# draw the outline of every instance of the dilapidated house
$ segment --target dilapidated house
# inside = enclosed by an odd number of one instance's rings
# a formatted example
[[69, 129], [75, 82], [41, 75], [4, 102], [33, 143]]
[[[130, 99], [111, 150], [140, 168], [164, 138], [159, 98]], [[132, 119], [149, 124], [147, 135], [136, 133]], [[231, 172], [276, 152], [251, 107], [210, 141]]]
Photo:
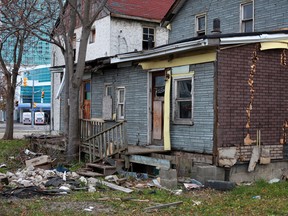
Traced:
[[[288, 168], [286, 151], [288, 123], [288, 97], [285, 93], [288, 83], [287, 49], [288, 43], [287, 19], [277, 19], [272, 12], [276, 10], [284, 17], [288, 15], [282, 9], [288, 7], [283, 1], [268, 2], [264, 1], [208, 1], [178, 0], [172, 6], [161, 23], [170, 30], [169, 44], [156, 47], [147, 51], [122, 53], [87, 62], [87, 70], [91, 75], [90, 87], [91, 91], [91, 122], [104, 126], [101, 131], [91, 132], [83, 135], [83, 144], [80, 149], [89, 154], [91, 162], [102, 157], [110, 156], [120, 153], [124, 143], [128, 144], [128, 149], [125, 153], [126, 165], [132, 163], [148, 165], [164, 169], [176, 169], [178, 176], [192, 176], [200, 180], [212, 179], [242, 181], [266, 178], [280, 177], [284, 169]], [[97, 66], [97, 70], [88, 70]], [[262, 11], [269, 6], [269, 11]], [[271, 19], [267, 19], [268, 14]]]

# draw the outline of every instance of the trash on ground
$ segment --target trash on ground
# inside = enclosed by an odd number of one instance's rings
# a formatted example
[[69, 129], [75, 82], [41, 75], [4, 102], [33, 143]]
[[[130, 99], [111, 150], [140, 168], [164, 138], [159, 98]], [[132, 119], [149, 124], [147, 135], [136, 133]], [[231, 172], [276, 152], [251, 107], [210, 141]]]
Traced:
[[276, 178], [274, 178], [270, 180], [269, 181], [270, 184], [280, 182], [280, 179]]

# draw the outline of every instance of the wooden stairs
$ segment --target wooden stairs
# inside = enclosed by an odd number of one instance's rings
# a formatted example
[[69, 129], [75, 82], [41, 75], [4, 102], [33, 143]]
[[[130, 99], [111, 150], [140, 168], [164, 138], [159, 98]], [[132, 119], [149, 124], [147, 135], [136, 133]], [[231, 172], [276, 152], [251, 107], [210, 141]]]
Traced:
[[86, 166], [86, 168], [83, 168], [77, 171], [78, 174], [81, 175], [91, 177], [97, 177], [111, 175], [115, 173], [116, 171], [116, 166], [109, 165], [105, 164], [97, 163], [87, 163]]

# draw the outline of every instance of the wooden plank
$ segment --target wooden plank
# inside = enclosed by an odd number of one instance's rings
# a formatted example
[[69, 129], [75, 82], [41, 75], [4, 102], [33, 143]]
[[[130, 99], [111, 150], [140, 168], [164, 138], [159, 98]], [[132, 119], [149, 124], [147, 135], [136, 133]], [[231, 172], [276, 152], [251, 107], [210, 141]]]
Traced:
[[79, 170], [81, 171], [77, 171], [77, 174], [84, 176], [93, 177], [100, 177], [105, 176], [103, 174], [95, 172], [84, 170], [86, 171], [82, 170], [84, 171]]
[[162, 138], [162, 120], [163, 112], [162, 101], [153, 101], [153, 139], [157, 140], [161, 140]]
[[168, 207], [182, 204], [184, 202], [180, 201], [178, 202], [169, 203], [165, 204], [162, 204], [150, 207], [145, 208], [144, 211], [155, 209], [165, 208]]
[[145, 156], [137, 155], [130, 155], [129, 157], [129, 161], [133, 163], [137, 163], [142, 164], [153, 166], [159, 167], [166, 170], [170, 169], [171, 165], [170, 161], [165, 159], [159, 159]]
[[132, 193], [133, 191], [132, 189], [121, 187], [123, 186], [119, 186], [115, 184], [104, 181], [97, 179], [96, 178], [96, 182], [104, 185], [110, 188], [121, 191], [127, 193]]

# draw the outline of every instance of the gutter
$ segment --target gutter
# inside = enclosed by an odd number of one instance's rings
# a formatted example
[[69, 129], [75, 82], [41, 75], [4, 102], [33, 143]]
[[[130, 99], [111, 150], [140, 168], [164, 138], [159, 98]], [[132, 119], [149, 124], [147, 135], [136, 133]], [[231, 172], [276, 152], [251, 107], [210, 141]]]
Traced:
[[[134, 53], [123, 54], [115, 55], [117, 56], [111, 58], [111, 64], [119, 63], [129, 61], [140, 60], [152, 58], [175, 53], [189, 50], [203, 47], [207, 47], [210, 44], [208, 39], [200, 39], [198, 40], [192, 41], [176, 44], [164, 46], [150, 50]], [[215, 45], [215, 42], [211, 44]]]
[[260, 34], [262, 35], [246, 36], [240, 36], [220, 38], [220, 45], [228, 45], [246, 43], [244, 44], [250, 43], [265, 42], [269, 42], [277, 40], [278, 41], [282, 41], [280, 40], [287, 41], [288, 39], [288, 35], [286, 34]]

